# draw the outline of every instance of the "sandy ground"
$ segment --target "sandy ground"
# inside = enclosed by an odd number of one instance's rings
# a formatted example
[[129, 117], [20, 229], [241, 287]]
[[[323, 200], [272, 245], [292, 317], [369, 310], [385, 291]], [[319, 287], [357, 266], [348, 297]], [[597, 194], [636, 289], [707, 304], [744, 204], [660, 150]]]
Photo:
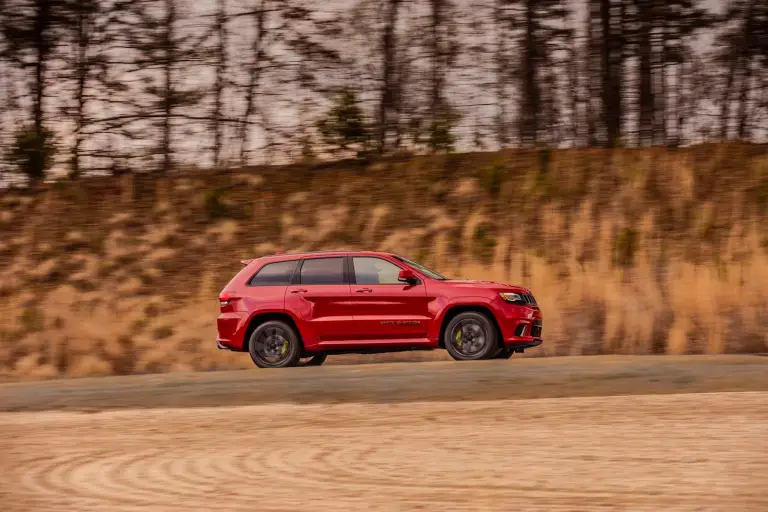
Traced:
[[509, 510], [768, 511], [768, 358], [587, 358], [465, 364], [380, 365], [208, 374], [166, 375], [0, 385], [0, 427], [0, 511], [15, 511], [297, 511], [505, 511]]
[[141, 510], [156, 511], [214, 510], [300, 511], [499, 510], [768, 510], [768, 392], [676, 395], [542, 399], [523, 401], [468, 402], [459, 407], [446, 403], [309, 405], [273, 405], [193, 409], [114, 411], [97, 414], [58, 412], [1, 414], [0, 422], [4, 440], [2, 507], [5, 511]]

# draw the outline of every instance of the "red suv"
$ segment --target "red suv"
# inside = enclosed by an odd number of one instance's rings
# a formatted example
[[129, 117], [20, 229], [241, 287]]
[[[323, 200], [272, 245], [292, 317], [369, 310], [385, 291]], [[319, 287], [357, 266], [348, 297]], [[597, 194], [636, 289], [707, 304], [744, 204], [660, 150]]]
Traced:
[[473, 360], [506, 358], [542, 343], [542, 314], [531, 292], [525, 288], [486, 281], [451, 280], [419, 264], [394, 254], [375, 252], [336, 251], [293, 254], [280, 254], [242, 262], [245, 266], [222, 291], [219, 298], [221, 313], [217, 320], [219, 348], [249, 353], [255, 364], [263, 368], [278, 368], [301, 365], [321, 365], [329, 354], [354, 353], [363, 354], [445, 348], [455, 360]]

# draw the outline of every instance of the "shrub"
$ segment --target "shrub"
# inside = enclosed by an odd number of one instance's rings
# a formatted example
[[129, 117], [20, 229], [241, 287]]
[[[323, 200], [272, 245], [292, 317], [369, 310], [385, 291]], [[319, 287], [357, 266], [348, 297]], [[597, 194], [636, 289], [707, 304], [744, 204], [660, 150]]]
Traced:
[[492, 260], [496, 245], [496, 241], [487, 231], [485, 227], [479, 226], [475, 232], [473, 238], [473, 256], [483, 263], [487, 263]]
[[45, 176], [45, 172], [51, 167], [56, 151], [56, 147], [53, 132], [45, 128], [38, 130], [33, 127], [24, 127], [16, 133], [8, 156], [9, 160], [17, 166], [20, 172], [24, 174], [33, 182], [40, 182]]
[[355, 150], [359, 156], [364, 154], [370, 141], [369, 130], [365, 122], [363, 112], [358, 103], [357, 97], [353, 91], [345, 89], [338, 95], [329, 111], [317, 124], [317, 128], [325, 143], [329, 145], [333, 151]]
[[615, 237], [614, 244], [614, 262], [621, 267], [630, 267], [633, 265], [635, 256], [639, 246], [639, 236], [637, 231], [633, 228], [625, 228]]
[[499, 196], [503, 182], [502, 176], [504, 170], [503, 165], [497, 163], [482, 169], [482, 180], [486, 190], [492, 198], [496, 199]]
[[156, 340], [163, 340], [171, 337], [174, 331], [171, 327], [167, 326], [157, 327], [153, 332], [153, 338]]
[[44, 329], [44, 315], [42, 311], [34, 307], [25, 309], [22, 313], [20, 319], [24, 331], [28, 333], [39, 332]]
[[227, 210], [223, 197], [223, 193], [219, 190], [213, 189], [215, 190], [210, 190], [205, 193], [203, 199], [203, 207], [209, 220], [215, 220], [226, 216]]

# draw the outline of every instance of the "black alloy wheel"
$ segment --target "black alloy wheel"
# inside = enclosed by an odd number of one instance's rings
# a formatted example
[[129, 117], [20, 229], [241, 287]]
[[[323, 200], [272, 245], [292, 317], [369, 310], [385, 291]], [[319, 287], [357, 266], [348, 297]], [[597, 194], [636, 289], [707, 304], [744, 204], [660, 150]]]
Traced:
[[294, 329], [289, 325], [281, 321], [268, 321], [256, 328], [250, 337], [249, 346], [249, 353], [254, 363], [261, 368], [282, 368], [294, 366], [298, 363], [301, 350], [299, 339]]
[[444, 340], [445, 346], [451, 356], [456, 360], [479, 360], [492, 358], [498, 352], [498, 337], [495, 327], [485, 314], [474, 312], [465, 312], [458, 315], [452, 319], [446, 327]]

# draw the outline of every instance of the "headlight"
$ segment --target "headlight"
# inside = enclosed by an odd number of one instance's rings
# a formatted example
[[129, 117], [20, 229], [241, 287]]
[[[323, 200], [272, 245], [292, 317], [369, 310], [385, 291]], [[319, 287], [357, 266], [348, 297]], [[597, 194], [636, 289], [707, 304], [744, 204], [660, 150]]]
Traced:
[[514, 303], [524, 303], [523, 297], [519, 293], [502, 292], [500, 294], [501, 298], [507, 302]]

